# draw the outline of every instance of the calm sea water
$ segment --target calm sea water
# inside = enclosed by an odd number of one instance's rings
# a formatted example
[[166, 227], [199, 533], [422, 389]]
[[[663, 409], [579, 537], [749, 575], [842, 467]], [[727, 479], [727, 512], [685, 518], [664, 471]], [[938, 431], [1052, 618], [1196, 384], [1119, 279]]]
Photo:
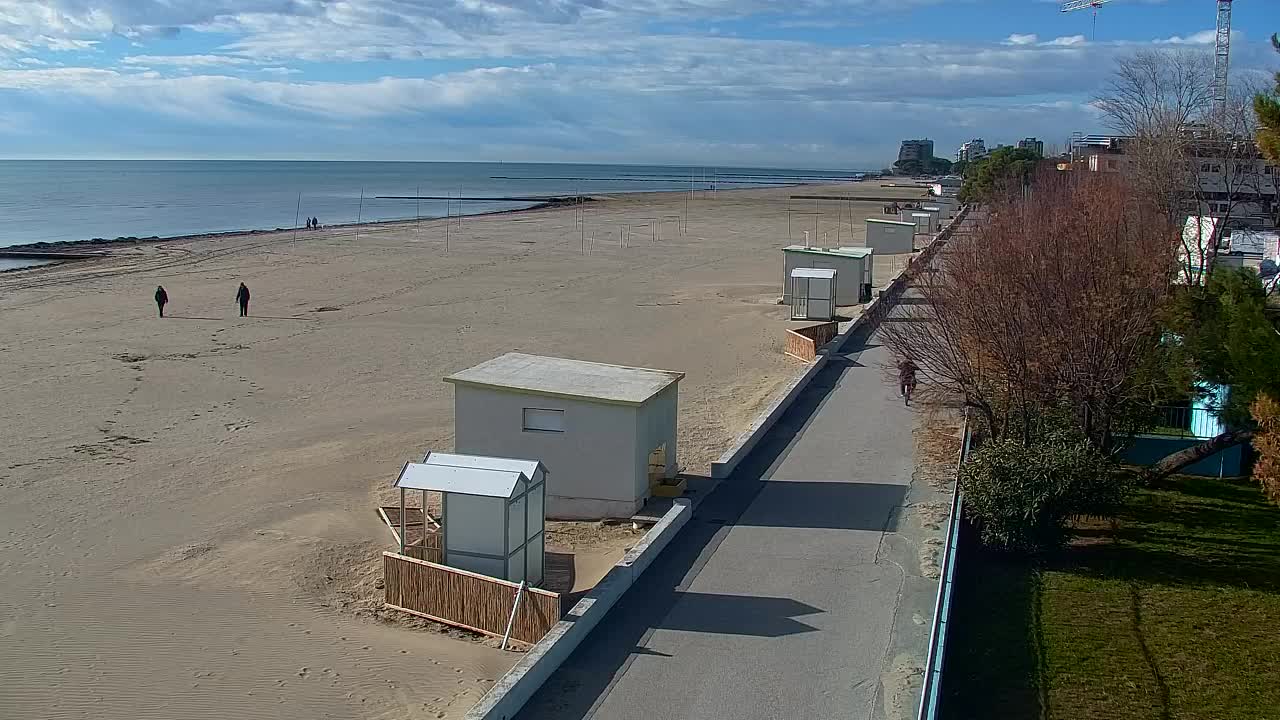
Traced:
[[[0, 161], [0, 247], [28, 243], [124, 237], [172, 236], [212, 232], [294, 227], [296, 217], [317, 217], [322, 224], [413, 218], [444, 216], [450, 203], [439, 201], [390, 200], [378, 196], [459, 195], [478, 197], [544, 196], [685, 189], [709, 187], [714, 176], [721, 188], [827, 181], [852, 178], [857, 171], [741, 168], [719, 169], [660, 166], [491, 163], [302, 162], [276, 161]], [[468, 214], [530, 206], [530, 202], [452, 201], [451, 212]]]

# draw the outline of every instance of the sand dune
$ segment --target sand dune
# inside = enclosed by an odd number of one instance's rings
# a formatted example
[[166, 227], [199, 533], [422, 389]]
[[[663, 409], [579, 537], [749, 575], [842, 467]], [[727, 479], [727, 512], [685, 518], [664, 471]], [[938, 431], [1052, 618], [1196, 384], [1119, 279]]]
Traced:
[[[780, 252], [787, 241], [786, 190], [743, 190], [697, 198], [685, 236], [668, 220], [659, 243], [637, 228], [631, 248], [616, 247], [621, 225], [683, 212], [683, 195], [637, 195], [590, 204], [584, 236], [596, 235], [595, 252], [583, 256], [576, 209], [465, 219], [450, 232], [450, 253], [444, 254], [442, 221], [352, 230], [247, 235], [116, 248], [113, 259], [0, 276], [0, 357], [5, 445], [0, 473], [0, 718], [430, 718], [460, 716], [517, 657], [483, 642], [421, 623], [389, 623], [377, 617], [375, 559], [391, 538], [372, 510], [403, 461], [451, 446], [451, 393], [441, 376], [510, 350], [682, 370], [689, 374], [681, 387], [681, 455], [688, 471], [700, 473], [797, 366], [781, 354]], [[250, 318], [238, 319], [232, 299], [241, 280], [254, 291]], [[169, 289], [169, 318], [157, 320], [150, 296], [158, 283]], [[817, 220], [834, 242], [836, 207]], [[879, 211], [879, 202], [852, 206], [858, 218]]]

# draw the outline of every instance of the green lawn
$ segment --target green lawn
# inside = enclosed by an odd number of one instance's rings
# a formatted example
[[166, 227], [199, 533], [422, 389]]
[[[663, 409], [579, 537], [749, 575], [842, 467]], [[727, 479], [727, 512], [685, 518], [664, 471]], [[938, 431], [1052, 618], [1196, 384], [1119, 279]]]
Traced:
[[969, 548], [961, 555], [956, 598], [943, 687], [943, 719], [954, 720], [1005, 718], [1045, 718], [1254, 720], [1280, 717], [1280, 509], [1267, 503], [1253, 483], [1182, 477], [1163, 486], [1134, 493], [1115, 525], [1079, 531], [1076, 541], [1059, 555], [1033, 564]]

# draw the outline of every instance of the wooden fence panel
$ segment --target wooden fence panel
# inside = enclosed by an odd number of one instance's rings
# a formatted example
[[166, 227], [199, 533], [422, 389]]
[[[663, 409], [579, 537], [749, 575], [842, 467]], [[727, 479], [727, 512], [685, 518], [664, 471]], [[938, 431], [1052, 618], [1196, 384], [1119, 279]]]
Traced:
[[[518, 584], [389, 552], [383, 552], [386, 606], [438, 621], [500, 637], [504, 635], [518, 588]], [[559, 594], [526, 587], [511, 633], [513, 638], [529, 643], [536, 643], [561, 619], [561, 598]]]
[[829, 322], [802, 328], [786, 330], [784, 353], [810, 363], [815, 360], [817, 349], [825, 345], [835, 338], [839, 332], [839, 326], [837, 322]]

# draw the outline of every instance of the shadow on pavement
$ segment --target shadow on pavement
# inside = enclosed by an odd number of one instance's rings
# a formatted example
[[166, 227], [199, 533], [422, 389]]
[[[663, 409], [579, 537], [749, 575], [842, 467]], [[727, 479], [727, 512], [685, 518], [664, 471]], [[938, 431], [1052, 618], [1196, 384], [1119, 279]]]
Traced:
[[813, 627], [793, 618], [799, 616], [817, 614], [823, 610], [790, 598], [776, 597], [729, 595], [716, 593], [680, 593], [673, 610], [659, 623], [661, 629], [774, 638], [815, 631]]

